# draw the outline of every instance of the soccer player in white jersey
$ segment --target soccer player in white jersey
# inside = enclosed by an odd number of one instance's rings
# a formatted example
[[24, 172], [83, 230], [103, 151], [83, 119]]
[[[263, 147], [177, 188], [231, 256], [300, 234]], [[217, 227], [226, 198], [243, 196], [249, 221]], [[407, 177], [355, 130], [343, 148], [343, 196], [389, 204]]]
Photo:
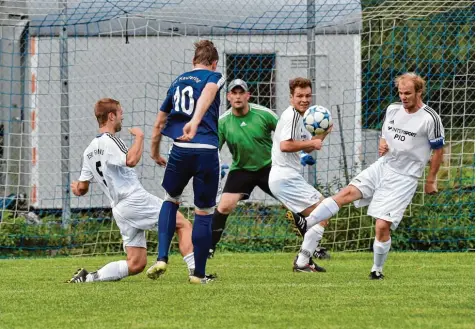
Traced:
[[406, 73], [399, 76], [394, 80], [402, 103], [388, 105], [386, 112], [379, 144], [379, 152], [380, 158], [351, 181], [349, 186], [343, 189], [337, 194], [324, 200], [308, 217], [308, 222], [317, 223], [322, 220], [327, 220], [338, 212], [339, 208], [354, 201], [357, 207], [369, 205], [367, 214], [375, 218], [374, 262], [369, 278], [375, 280], [380, 280], [384, 278], [382, 272], [391, 244], [390, 229], [395, 230], [398, 226], [408, 205], [411, 201], [417, 188], [418, 180], [422, 175], [427, 164], [430, 160], [430, 166], [424, 189], [426, 194], [435, 194], [437, 190], [437, 174], [443, 157], [444, 135], [444, 129], [439, 115], [422, 101], [422, 96], [425, 91], [425, 81], [415, 73]]
[[[321, 149], [323, 140], [332, 129], [330, 129], [323, 134], [312, 137], [304, 126], [303, 115], [310, 105], [312, 98], [312, 85], [310, 80], [303, 78], [296, 78], [290, 82], [290, 105], [282, 114], [279, 120], [273, 137], [272, 156], [272, 166], [269, 178], [269, 187], [274, 196], [280, 201], [291, 211], [307, 217], [321, 201], [322, 195], [304, 179], [301, 173], [301, 166], [300, 151], [309, 152]], [[323, 235], [326, 221], [319, 224], [311, 225], [307, 224], [307, 228], [301, 248], [292, 269], [297, 272], [325, 272], [325, 269], [314, 263], [311, 257]]]
[[[95, 180], [108, 198], [112, 208], [112, 212], [122, 236], [124, 248], [128, 259], [109, 263], [95, 272], [89, 273], [85, 268], [80, 268], [68, 282], [75, 283], [102, 281], [114, 281], [142, 272], [147, 262], [147, 254], [145, 230], [156, 227], [162, 204], [162, 200], [146, 191], [141, 184], [135, 171], [134, 167], [138, 164], [143, 153], [144, 134], [140, 128], [132, 128], [128, 131], [136, 137], [133, 144], [129, 150], [120, 138], [114, 135], [122, 129], [123, 110], [118, 100], [104, 98], [95, 103], [95, 115], [99, 124], [99, 133], [88, 146], [83, 154], [82, 168], [79, 180], [72, 182], [71, 187], [73, 193], [77, 196], [85, 195], [89, 189], [90, 181]], [[179, 239], [179, 248], [189, 269], [190, 273], [195, 268], [191, 237], [192, 227], [182, 214], [177, 213], [177, 224], [176, 229]]]

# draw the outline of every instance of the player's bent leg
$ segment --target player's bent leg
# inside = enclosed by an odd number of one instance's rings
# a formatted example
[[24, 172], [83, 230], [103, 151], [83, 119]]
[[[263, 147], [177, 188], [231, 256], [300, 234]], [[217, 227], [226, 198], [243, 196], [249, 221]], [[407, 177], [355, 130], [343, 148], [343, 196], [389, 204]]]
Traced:
[[105, 266], [94, 272], [88, 272], [86, 269], [82, 268], [77, 271], [70, 280], [66, 281], [69, 283], [82, 283], [89, 282], [112, 281], [117, 281], [129, 275], [129, 270], [128, 263], [125, 259], [120, 261], [112, 262], [105, 265]]
[[217, 208], [218, 211], [223, 214], [229, 214], [236, 208], [237, 204], [243, 197], [244, 196], [240, 193], [223, 193]]
[[182, 256], [184, 260], [187, 265], [189, 275], [193, 274], [195, 267], [192, 239], [191, 240], [192, 232], [192, 224], [184, 217], [182, 213], [177, 212], [177, 221], [176, 232], [178, 237], [179, 249]]
[[356, 187], [352, 185], [349, 185], [332, 197], [329, 197], [321, 201], [318, 206], [313, 209], [306, 218], [308, 227], [313, 226], [319, 223], [326, 221], [332, 217], [337, 214], [337, 213], [341, 207], [354, 201], [362, 198], [362, 194], [360, 190]]
[[209, 253], [208, 257], [213, 258], [217, 245], [221, 239], [226, 225], [226, 221], [230, 213], [236, 208], [237, 204], [242, 198], [242, 194], [238, 193], [223, 193], [218, 206], [213, 215], [212, 222], [212, 244]]
[[132, 247], [126, 246], [127, 257], [128, 273], [130, 275], [135, 275], [141, 273], [147, 265], [147, 249], [144, 247]]
[[145, 231], [131, 227], [120, 225], [123, 242], [127, 255], [127, 260], [116, 261], [107, 264], [98, 270], [94, 272], [87, 273], [85, 269], [76, 273], [70, 281], [72, 283], [87, 282], [110, 281], [117, 281], [122, 279], [122, 278], [142, 272], [146, 265], [147, 261], [146, 241], [145, 236]]
[[391, 246], [391, 242], [390, 229], [393, 222], [381, 219], [377, 219], [375, 226], [376, 230], [376, 234], [373, 246], [374, 252], [374, 263], [372, 267], [371, 271], [369, 275], [369, 279], [374, 280], [380, 280], [384, 279], [383, 271], [383, 267], [388, 255]]
[[192, 230], [192, 224], [184, 216], [181, 212], [177, 212], [176, 219], [176, 232], [178, 236], [179, 249], [182, 256], [186, 255], [193, 252], [193, 245], [191, 240]]
[[335, 202], [339, 208], [341, 208], [346, 205], [349, 204], [354, 201], [361, 199], [363, 195], [360, 189], [356, 186], [351, 183], [352, 184], [347, 186], [341, 190], [335, 195], [332, 198]]

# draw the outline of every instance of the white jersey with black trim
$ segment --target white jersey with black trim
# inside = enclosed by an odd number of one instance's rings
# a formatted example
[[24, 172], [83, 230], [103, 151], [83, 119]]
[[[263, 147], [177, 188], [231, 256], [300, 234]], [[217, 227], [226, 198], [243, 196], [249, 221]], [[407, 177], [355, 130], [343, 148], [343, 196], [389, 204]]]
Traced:
[[389, 147], [389, 151], [386, 154], [383, 159], [390, 169], [401, 174], [417, 177], [421, 177], [431, 155], [432, 149], [438, 149], [444, 146], [444, 129], [439, 115], [431, 108], [425, 104], [415, 113], [408, 113], [400, 103], [395, 103], [388, 106], [385, 116], [381, 137], [385, 139]]
[[128, 150], [122, 139], [109, 133], [104, 133], [95, 137], [86, 149], [83, 154], [81, 175], [78, 181], [90, 181], [94, 179], [109, 199], [111, 203], [111, 207], [113, 207], [133, 193], [146, 191], [141, 184], [135, 171], [133, 168], [127, 167], [126, 162], [126, 157]]
[[282, 152], [280, 148], [280, 142], [288, 140], [293, 140], [300, 141], [312, 139], [312, 135], [305, 128], [303, 121], [303, 116], [295, 109], [290, 105], [282, 114], [278, 122], [273, 136], [272, 157], [272, 166], [275, 167], [291, 168], [300, 173], [302, 167], [300, 163], [300, 159], [299, 152]]

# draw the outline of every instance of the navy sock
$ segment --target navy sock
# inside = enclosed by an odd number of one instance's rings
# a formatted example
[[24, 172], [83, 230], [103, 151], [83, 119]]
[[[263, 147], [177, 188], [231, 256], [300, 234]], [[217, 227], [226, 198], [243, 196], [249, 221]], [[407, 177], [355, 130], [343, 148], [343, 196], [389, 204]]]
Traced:
[[205, 277], [205, 271], [208, 254], [211, 245], [212, 229], [212, 214], [208, 215], [199, 215], [195, 214], [192, 235], [192, 242], [194, 247], [195, 269], [194, 275], [201, 278]]
[[168, 261], [168, 256], [171, 242], [175, 232], [176, 226], [176, 219], [177, 211], [179, 207], [178, 204], [168, 201], [164, 201], [159, 215], [158, 236], [159, 240], [158, 247], [158, 256], [157, 260], [162, 260], [166, 262]]

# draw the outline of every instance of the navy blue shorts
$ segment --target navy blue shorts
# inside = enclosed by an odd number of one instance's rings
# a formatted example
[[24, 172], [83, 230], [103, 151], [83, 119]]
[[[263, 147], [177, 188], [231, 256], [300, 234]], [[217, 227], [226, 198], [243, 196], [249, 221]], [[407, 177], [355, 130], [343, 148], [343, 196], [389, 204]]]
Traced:
[[206, 208], [215, 207], [220, 174], [219, 156], [218, 149], [188, 148], [179, 147], [175, 145], [172, 148], [165, 171], [162, 186], [171, 197], [176, 197], [180, 196], [191, 178], [193, 178], [194, 203], [197, 208]]

